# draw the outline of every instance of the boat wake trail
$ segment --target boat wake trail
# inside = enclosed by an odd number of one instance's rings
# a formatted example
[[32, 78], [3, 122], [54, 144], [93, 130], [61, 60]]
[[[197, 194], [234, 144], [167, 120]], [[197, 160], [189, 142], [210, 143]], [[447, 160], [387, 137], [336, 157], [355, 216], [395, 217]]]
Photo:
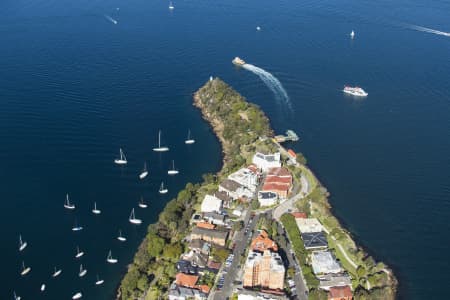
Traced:
[[442, 35], [445, 36], [450, 37], [450, 33], [449, 32], [445, 32], [436, 30], [429, 28], [416, 25], [408, 24], [406, 24], [408, 28], [418, 31], [430, 33], [438, 35]]
[[118, 22], [118, 21], [107, 15], [104, 15], [104, 16], [106, 19], [114, 24], [117, 24]]
[[245, 64], [241, 66], [247, 70], [257, 75], [275, 95], [277, 101], [281, 102], [287, 105], [292, 110], [290, 99], [286, 91], [279, 80], [270, 73], [260, 68], [250, 64]]

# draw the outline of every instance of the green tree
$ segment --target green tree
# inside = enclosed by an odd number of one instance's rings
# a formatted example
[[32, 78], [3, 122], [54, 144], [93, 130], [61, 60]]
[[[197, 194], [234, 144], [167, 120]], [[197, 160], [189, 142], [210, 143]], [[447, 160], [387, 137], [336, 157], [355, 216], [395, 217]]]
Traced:
[[158, 257], [161, 253], [165, 247], [165, 243], [164, 239], [160, 237], [155, 234], [149, 234], [147, 237], [147, 251], [150, 257]]
[[178, 259], [183, 252], [183, 248], [181, 244], [177, 242], [178, 243], [171, 244], [164, 248], [163, 256], [164, 258], [173, 259]]

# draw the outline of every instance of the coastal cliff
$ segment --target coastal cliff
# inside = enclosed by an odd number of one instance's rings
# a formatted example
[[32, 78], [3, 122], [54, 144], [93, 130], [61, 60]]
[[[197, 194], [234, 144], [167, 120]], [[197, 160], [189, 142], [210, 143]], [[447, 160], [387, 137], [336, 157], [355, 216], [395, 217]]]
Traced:
[[[224, 82], [217, 78], [208, 82], [194, 94], [194, 104], [201, 112], [203, 117], [211, 126], [222, 145], [223, 157], [223, 167], [216, 175], [204, 174], [202, 184], [188, 183], [175, 199], [171, 200], [160, 214], [157, 222], [149, 226], [147, 235], [142, 243], [119, 288], [117, 299], [166, 299], [169, 287], [176, 274], [175, 263], [186, 248], [184, 240], [190, 230], [190, 220], [205, 195], [216, 190], [219, 182], [229, 174], [247, 164], [255, 151], [276, 151], [280, 146], [272, 141], [273, 132], [269, 120], [259, 107], [249, 102]], [[290, 167], [291, 172], [303, 175], [309, 186], [309, 193], [294, 203], [297, 208], [320, 221], [327, 232], [329, 245], [345, 270], [351, 275], [355, 299], [395, 299], [397, 282], [391, 270], [382, 263], [378, 263], [354, 242], [350, 234], [331, 213], [331, 206], [328, 201], [328, 193], [305, 164]], [[308, 253], [304, 248], [300, 235], [291, 214], [283, 214], [281, 220], [289, 235], [294, 249], [301, 264], [301, 268], [310, 292], [309, 299], [326, 299], [326, 293], [318, 289], [318, 283], [311, 271], [308, 258]]]

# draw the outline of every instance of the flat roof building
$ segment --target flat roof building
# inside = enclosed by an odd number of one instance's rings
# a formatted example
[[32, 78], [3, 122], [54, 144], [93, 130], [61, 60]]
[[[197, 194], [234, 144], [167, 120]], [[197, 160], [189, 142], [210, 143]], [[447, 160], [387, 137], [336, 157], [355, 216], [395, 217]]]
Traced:
[[222, 200], [219, 199], [214, 196], [210, 195], [206, 195], [203, 200], [201, 206], [201, 212], [205, 213], [208, 212], [220, 212], [222, 209]]
[[316, 275], [334, 273], [338, 273], [342, 272], [342, 270], [339, 264], [334, 258], [330, 251], [317, 251], [312, 253], [311, 258], [312, 266], [313, 270]]
[[299, 229], [301, 233], [315, 233], [323, 231], [323, 227], [319, 221], [315, 218], [295, 218], [296, 222]]
[[311, 233], [301, 233], [301, 236], [306, 250], [322, 249], [328, 247], [328, 244], [326, 236], [323, 232], [313, 232]]

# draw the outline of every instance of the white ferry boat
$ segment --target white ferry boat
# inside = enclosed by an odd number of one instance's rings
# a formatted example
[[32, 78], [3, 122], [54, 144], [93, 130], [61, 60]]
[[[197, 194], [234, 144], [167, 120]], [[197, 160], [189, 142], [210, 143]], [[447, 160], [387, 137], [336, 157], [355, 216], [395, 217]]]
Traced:
[[363, 90], [363, 89], [359, 87], [355, 87], [345, 86], [343, 90], [344, 93], [351, 94], [351, 95], [363, 97], [368, 96], [368, 93]]

